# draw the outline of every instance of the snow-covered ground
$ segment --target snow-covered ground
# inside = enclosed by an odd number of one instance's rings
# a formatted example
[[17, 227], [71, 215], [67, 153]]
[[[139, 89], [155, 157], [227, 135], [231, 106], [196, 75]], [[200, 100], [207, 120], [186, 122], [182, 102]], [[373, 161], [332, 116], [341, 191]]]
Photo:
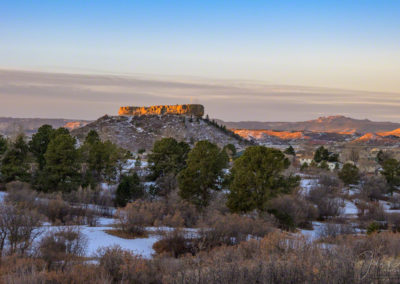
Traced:
[[313, 230], [303, 230], [305, 229], [300, 230], [300, 233], [305, 236], [308, 240], [313, 241], [317, 240], [318, 239], [325, 224], [320, 222], [312, 222], [313, 226]]
[[305, 196], [309, 194], [310, 190], [317, 184], [317, 180], [315, 179], [301, 179], [300, 184], [301, 190], [301, 194], [305, 195]]
[[132, 251], [134, 253], [146, 258], [151, 258], [154, 251], [152, 248], [153, 244], [159, 240], [159, 236], [150, 236], [147, 238], [125, 239], [114, 236], [109, 234], [104, 231], [111, 228], [109, 227], [95, 227], [81, 226], [81, 231], [87, 238], [88, 242], [88, 246], [86, 252], [86, 256], [90, 257], [95, 255], [99, 248], [111, 246], [115, 245], [119, 245], [123, 249]]
[[[86, 257], [94, 257], [99, 248], [118, 245], [123, 249], [132, 251], [134, 253], [146, 258], [151, 258], [154, 251], [152, 247], [155, 242], [159, 240], [160, 236], [155, 233], [159, 230], [166, 230], [166, 228], [148, 228], [148, 232], [154, 232], [154, 234], [150, 234], [148, 238], [126, 239], [111, 235], [104, 231], [111, 229], [113, 224], [115, 224], [115, 219], [101, 217], [103, 218], [99, 218], [97, 227], [81, 226], [76, 226], [86, 238], [87, 240]], [[45, 222], [40, 230], [43, 231], [42, 232], [36, 242], [48, 232], [62, 227], [57, 226], [53, 226], [49, 223]], [[3, 202], [6, 192], [0, 192], [0, 202]]]
[[349, 217], [352, 216], [356, 217], [357, 213], [358, 213], [358, 209], [356, 205], [351, 201], [347, 200], [344, 201], [343, 214]]
[[[135, 167], [136, 160], [134, 159], [128, 159], [126, 162], [126, 163], [123, 168], [123, 171], [129, 171], [130, 169], [134, 169]], [[142, 168], [146, 168], [148, 166], [148, 162], [143, 160], [139, 162], [141, 163], [140, 166]]]
[[[122, 249], [132, 251], [132, 252], [145, 258], [151, 258], [155, 251], [152, 248], [153, 244], [159, 240], [161, 236], [154, 234], [150, 234], [148, 238], [125, 239], [106, 233], [106, 230], [112, 229], [111, 225], [115, 223], [115, 219], [109, 218], [99, 218], [99, 226], [95, 227], [83, 226], [73, 226], [76, 228], [84, 235], [87, 241], [87, 245], [85, 253], [85, 256], [90, 257], [94, 257], [100, 248], [113, 246], [116, 245], [120, 246]], [[43, 232], [37, 241], [48, 232], [62, 228], [59, 226], [50, 226], [49, 224], [45, 224], [42, 228]], [[156, 232], [156, 229], [154, 229], [150, 230]]]
[[0, 191], [0, 203], [3, 202], [5, 197], [7, 193], [2, 191]]

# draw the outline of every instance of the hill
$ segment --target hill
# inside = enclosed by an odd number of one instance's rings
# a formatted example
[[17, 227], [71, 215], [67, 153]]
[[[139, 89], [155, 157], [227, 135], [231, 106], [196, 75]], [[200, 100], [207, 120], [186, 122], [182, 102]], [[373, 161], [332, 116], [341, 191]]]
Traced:
[[133, 152], [137, 152], [140, 149], [151, 149], [155, 141], [165, 137], [172, 137], [180, 141], [191, 143], [202, 140], [208, 140], [222, 147], [229, 143], [233, 144], [239, 149], [244, 148], [248, 142], [236, 135], [231, 131], [225, 130], [206, 120], [200, 118], [190, 119], [189, 117], [178, 115], [147, 115], [143, 116], [104, 116], [93, 122], [72, 131], [72, 134], [76, 136], [81, 142], [84, 139], [90, 130], [97, 130], [102, 140], [109, 140], [118, 145]]
[[35, 118], [20, 118], [0, 117], [0, 134], [9, 136], [15, 133], [22, 132], [29, 136], [35, 133], [39, 127], [45, 124], [49, 124], [55, 128], [64, 127], [70, 130], [83, 126], [91, 121], [81, 120], [59, 119]]
[[365, 119], [363, 120], [355, 119], [343, 116], [329, 116], [327, 117], [323, 117], [313, 120], [298, 122], [266, 122], [252, 121], [230, 122], [218, 121], [219, 123], [224, 125], [228, 128], [235, 129], [244, 129], [257, 130], [264, 129], [279, 131], [301, 131], [324, 132], [332, 132], [346, 134], [360, 133], [361, 134], [391, 131], [400, 127], [400, 123], [386, 122], [376, 122]]

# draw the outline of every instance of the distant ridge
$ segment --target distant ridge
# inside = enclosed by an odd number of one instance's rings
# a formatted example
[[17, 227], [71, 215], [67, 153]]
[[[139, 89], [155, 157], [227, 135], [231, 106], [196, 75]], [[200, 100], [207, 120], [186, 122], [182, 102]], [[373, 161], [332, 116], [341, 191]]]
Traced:
[[15, 133], [22, 132], [29, 136], [37, 132], [38, 128], [43, 125], [46, 124], [50, 125], [54, 128], [64, 127], [72, 130], [83, 126], [89, 123], [91, 121], [85, 120], [61, 119], [36, 118], [18, 118], [4, 117], [0, 117], [0, 134], [5, 135], [11, 135]]
[[[362, 134], [371, 133], [390, 132], [400, 128], [400, 123], [386, 122], [376, 122], [366, 119], [362, 120], [338, 115], [336, 116], [320, 117], [314, 120], [298, 122], [267, 122], [251, 121], [227, 122], [220, 120], [216, 122], [224, 125], [228, 128], [235, 129], [262, 130], [289, 131], [301, 131], [324, 132], [332, 132], [346, 134], [350, 134], [357, 133]], [[400, 133], [400, 129], [396, 131]], [[387, 135], [393, 135], [392, 133]]]

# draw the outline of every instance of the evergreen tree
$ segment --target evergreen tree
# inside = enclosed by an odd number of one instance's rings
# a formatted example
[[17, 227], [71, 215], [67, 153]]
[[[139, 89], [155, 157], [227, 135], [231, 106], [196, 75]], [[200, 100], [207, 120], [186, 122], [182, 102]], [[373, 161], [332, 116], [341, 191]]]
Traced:
[[76, 140], [68, 134], [59, 134], [52, 139], [49, 144], [46, 152], [44, 156], [45, 158], [45, 168], [40, 174], [37, 186], [40, 189], [46, 191], [55, 191], [59, 190], [64, 191], [69, 191], [77, 188], [80, 182], [79, 167], [79, 156], [78, 151], [75, 147]]
[[284, 152], [285, 154], [295, 156], [296, 154], [294, 148], [290, 145]]
[[318, 163], [320, 163], [322, 161], [327, 161], [329, 157], [329, 153], [327, 149], [322, 146], [320, 146], [316, 151], [314, 154], [314, 161]]
[[8, 142], [6, 138], [1, 135], [0, 136], [0, 157], [7, 151], [8, 147]]
[[154, 181], [158, 178], [171, 174], [175, 176], [186, 166], [186, 162], [187, 156], [190, 150], [190, 146], [184, 142], [178, 142], [173, 138], [164, 138], [155, 142], [153, 148], [152, 153], [148, 155], [149, 168], [151, 172], [150, 179]]
[[231, 169], [232, 178], [230, 186], [230, 192], [228, 196], [227, 206], [233, 212], [248, 212], [253, 210], [264, 211], [267, 209], [267, 202], [272, 198], [282, 193], [289, 193], [294, 187], [298, 186], [299, 180], [299, 176], [291, 176], [287, 177], [283, 176], [282, 172], [289, 167], [290, 163], [281, 151], [275, 149], [262, 146], [253, 146], [247, 148], [241, 157], [235, 160], [232, 170]]
[[136, 199], [138, 199], [144, 196], [144, 190], [140, 183], [140, 179], [136, 173], [126, 176], [122, 176], [121, 181], [117, 189], [116, 194], [115, 200], [116, 206], [122, 207], [126, 206], [127, 203]]
[[1, 178], [4, 182], [8, 182], [16, 180], [23, 181], [29, 181], [30, 177], [29, 170], [28, 156], [28, 152], [29, 148], [25, 140], [25, 135], [18, 135], [15, 142], [11, 146], [9, 150], [5, 153], [2, 161], [0, 170], [1, 174]]
[[300, 170], [300, 171], [304, 171], [308, 169], [309, 167], [308, 163], [305, 162], [301, 165]]
[[102, 142], [98, 134], [95, 130], [91, 130], [88, 134], [83, 145], [79, 150], [82, 161], [88, 165], [84, 177], [83, 186], [87, 186], [89, 185], [93, 188], [100, 182], [104, 181], [111, 182], [115, 181], [117, 174], [120, 165], [124, 163], [127, 155], [126, 151], [120, 148], [111, 142], [109, 141]]
[[392, 158], [392, 156], [390, 152], [385, 152], [381, 150], [377, 153], [376, 161], [381, 165], [383, 165], [384, 164], [386, 160], [388, 160]]
[[324, 160], [320, 163], [319, 168], [320, 168], [324, 170], [329, 170], [329, 166], [327, 162], [327, 161]]
[[355, 165], [348, 163], [347, 162], [339, 172], [338, 175], [341, 180], [347, 185], [352, 184], [356, 184], [359, 182], [360, 176], [358, 168]]
[[61, 128], [58, 128], [53, 131], [51, 139], [53, 139], [59, 135], [70, 135], [70, 133], [68, 129], [63, 127], [59, 127]]
[[339, 155], [334, 153], [330, 153], [325, 147], [321, 146], [316, 150], [316, 151], [314, 155], [314, 161], [317, 163], [319, 163], [323, 161], [330, 162], [338, 162]]
[[43, 169], [45, 165], [45, 161], [44, 154], [46, 153], [48, 145], [50, 141], [54, 134], [54, 129], [49, 125], [44, 125], [39, 128], [37, 133], [33, 135], [31, 140], [29, 143], [29, 149], [32, 154], [33, 154], [37, 161], [39, 166], [39, 170]]
[[189, 152], [187, 162], [187, 167], [181, 171], [178, 177], [179, 195], [186, 200], [197, 206], [198, 209], [204, 209], [209, 203], [211, 195], [211, 191], [220, 189], [218, 185], [218, 180], [223, 174], [221, 170], [227, 166], [228, 158], [226, 152], [219, 149], [218, 146], [208, 141], [199, 141], [191, 151]]
[[87, 144], [92, 145], [96, 143], [101, 142], [99, 135], [96, 130], [90, 130], [88, 134], [85, 139], [85, 142], [83, 143]]
[[400, 186], [400, 162], [397, 160], [393, 158], [388, 158], [390, 159], [385, 160], [382, 165], [383, 169], [382, 174], [386, 179], [387, 182], [389, 186], [390, 192], [393, 193], [397, 186]]

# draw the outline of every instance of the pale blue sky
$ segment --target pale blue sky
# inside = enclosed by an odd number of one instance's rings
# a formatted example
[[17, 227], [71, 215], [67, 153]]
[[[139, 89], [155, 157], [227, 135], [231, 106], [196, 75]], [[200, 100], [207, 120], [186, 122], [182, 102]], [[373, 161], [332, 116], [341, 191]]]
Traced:
[[[383, 102], [400, 96], [400, 1], [206, 1], [19, 1], [0, 1], [0, 70], [24, 70], [52, 72], [118, 75], [149, 76], [154, 80], [199, 80], [212, 84], [213, 80], [224, 80], [224, 86], [230, 86], [230, 82], [260, 82], [269, 85], [311, 86], [376, 92], [376, 99]], [[6, 114], [20, 113], [12, 107], [13, 99], [5, 90], [11, 90], [9, 85], [0, 92], [0, 97], [7, 98]], [[298, 113], [289, 120], [308, 118], [312, 114], [304, 106], [304, 113]], [[188, 89], [183, 97], [176, 97], [170, 102], [181, 101], [193, 95]], [[304, 96], [304, 103], [311, 107], [315, 102], [309, 96]], [[282, 120], [278, 113], [276, 117], [271, 118], [267, 115], [258, 119]], [[255, 100], [253, 105], [264, 108], [267, 103]], [[249, 106], [247, 115], [253, 119], [254, 110]], [[344, 107], [328, 112], [345, 113]], [[397, 113], [387, 113], [385, 108], [384, 114], [393, 118]], [[212, 105], [212, 94], [208, 94], [207, 102]], [[328, 92], [331, 100], [335, 100], [335, 94]], [[27, 84], [27, 81], [17, 81], [13, 84]], [[370, 113], [379, 119], [385, 119], [377, 114]], [[128, 88], [124, 92], [128, 93], [136, 91]], [[40, 116], [40, 105], [35, 112]], [[238, 98], [226, 96], [226, 100]], [[154, 105], [158, 102], [145, 100]], [[75, 102], [85, 104], [77, 98]], [[246, 100], [244, 93], [240, 100]], [[329, 111], [321, 111], [322, 116]], [[37, 97], [31, 95], [32, 101]]]
[[209, 78], [259, 80], [270, 83], [322, 86], [380, 91], [400, 91], [399, 77], [400, 69], [400, 1], [50, 1], [0, 1], [0, 68], [88, 72], [199, 76]]

